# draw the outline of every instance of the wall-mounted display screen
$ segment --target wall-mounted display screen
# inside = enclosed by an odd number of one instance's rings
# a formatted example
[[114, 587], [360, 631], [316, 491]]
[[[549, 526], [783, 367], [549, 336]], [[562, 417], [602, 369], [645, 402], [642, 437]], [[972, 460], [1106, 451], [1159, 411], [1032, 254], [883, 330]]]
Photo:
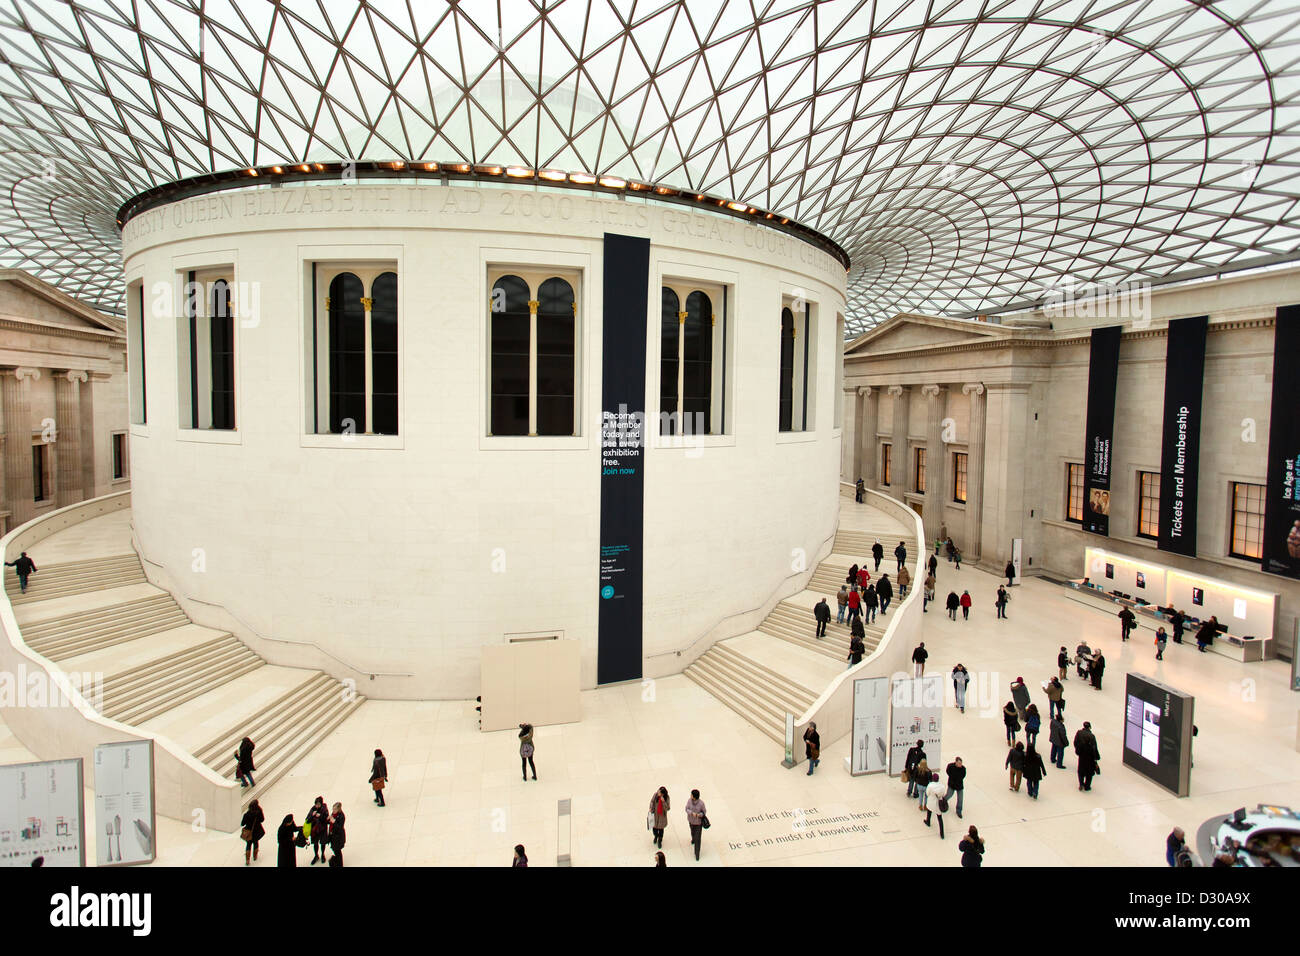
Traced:
[[1190, 780], [1192, 726], [1194, 697], [1140, 675], [1129, 673], [1126, 682], [1123, 763], [1179, 796], [1187, 796]]

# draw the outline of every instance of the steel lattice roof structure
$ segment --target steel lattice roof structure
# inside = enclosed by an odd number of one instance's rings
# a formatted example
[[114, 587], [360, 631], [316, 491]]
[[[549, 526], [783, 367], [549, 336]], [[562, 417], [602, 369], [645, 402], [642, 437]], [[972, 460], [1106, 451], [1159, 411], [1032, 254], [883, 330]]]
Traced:
[[1063, 284], [1174, 280], [1300, 259], [1300, 6], [1292, 0], [424, 0], [0, 0], [0, 267], [23, 268], [104, 311], [121, 312], [123, 293], [116, 209], [144, 190], [198, 175], [277, 163], [354, 159], [516, 164], [626, 177], [724, 196], [789, 217], [829, 236], [849, 253], [849, 334], [901, 311], [963, 317], [1022, 305]]

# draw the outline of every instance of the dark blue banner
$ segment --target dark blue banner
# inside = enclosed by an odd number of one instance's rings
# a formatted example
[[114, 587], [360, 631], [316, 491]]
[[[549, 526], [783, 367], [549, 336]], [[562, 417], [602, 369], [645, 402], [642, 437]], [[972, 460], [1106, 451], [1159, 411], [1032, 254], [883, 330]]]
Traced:
[[1278, 308], [1276, 320], [1265, 511], [1262, 570], [1300, 579], [1300, 413], [1300, 378], [1295, 371], [1296, 356], [1300, 354], [1300, 304]]
[[1108, 536], [1111, 505], [1111, 470], [1113, 429], [1121, 326], [1094, 328], [1091, 334], [1086, 427], [1084, 507], [1082, 525], [1084, 531]]
[[1208, 316], [1172, 320], [1168, 327], [1165, 379], [1158, 542], [1161, 550], [1192, 557], [1196, 555], [1199, 448], [1202, 414], [1202, 398]]

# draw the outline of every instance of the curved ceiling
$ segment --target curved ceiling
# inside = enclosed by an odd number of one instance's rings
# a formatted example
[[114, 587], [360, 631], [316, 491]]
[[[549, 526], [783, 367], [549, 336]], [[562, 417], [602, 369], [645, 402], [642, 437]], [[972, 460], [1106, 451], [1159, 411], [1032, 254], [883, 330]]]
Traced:
[[726, 196], [788, 216], [832, 237], [851, 254], [849, 334], [903, 310], [961, 317], [1023, 304], [1063, 285], [1188, 277], [1300, 258], [1300, 8], [1291, 0], [783, 0], [373, 0], [361, 4], [331, 0], [0, 0], [0, 267], [22, 267], [101, 309], [120, 312], [123, 294], [115, 211], [126, 198], [154, 186], [213, 171], [324, 159], [490, 162], [611, 174]]

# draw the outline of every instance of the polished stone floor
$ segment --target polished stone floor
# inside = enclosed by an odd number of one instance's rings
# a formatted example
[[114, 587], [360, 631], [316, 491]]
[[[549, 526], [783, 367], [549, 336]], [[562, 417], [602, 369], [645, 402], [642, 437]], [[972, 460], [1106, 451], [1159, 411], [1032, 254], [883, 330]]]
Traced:
[[[964, 821], [950, 815], [947, 840], [928, 827], [898, 781], [881, 775], [853, 778], [844, 770], [849, 738], [828, 744], [816, 776], [781, 768], [781, 749], [683, 676], [584, 692], [581, 723], [537, 729], [538, 782], [522, 781], [513, 733], [479, 733], [472, 702], [369, 701], [263, 799], [269, 829], [289, 810], [300, 820], [316, 795], [342, 802], [348, 815], [347, 865], [508, 865], [514, 843], [526, 844], [532, 865], [554, 865], [558, 853], [569, 851], [575, 865], [651, 865], [653, 850], [644, 820], [651, 791], [663, 784], [674, 803], [664, 847], [670, 866], [693, 865], [683, 807], [691, 787], [701, 789], [712, 822], [699, 865], [956, 866], [958, 836], [973, 822], [987, 841], [986, 866], [1163, 865], [1163, 838], [1175, 824], [1191, 833], [1206, 817], [1261, 802], [1300, 806], [1300, 753], [1296, 752], [1299, 696], [1288, 691], [1289, 663], [1243, 664], [1174, 644], [1157, 664], [1149, 630], [1121, 646], [1117, 619], [1068, 599], [1056, 585], [1033, 579], [1015, 587], [1007, 621], [996, 620], [992, 601], [999, 579], [967, 565], [959, 572], [941, 561], [937, 591], [970, 589], [976, 602], [969, 622], [949, 621], [940, 607], [926, 615], [924, 639], [931, 654], [929, 672], [947, 672], [960, 660], [973, 675], [966, 714], [945, 710], [943, 763], [959, 754], [969, 768]], [[1001, 710], [1013, 678], [1023, 675], [1044, 713], [1047, 704], [1037, 685], [1054, 672], [1057, 647], [1074, 647], [1082, 637], [1105, 651], [1109, 663], [1103, 691], [1095, 691], [1072, 676], [1066, 687], [1066, 722], [1071, 736], [1085, 718], [1097, 730], [1103, 770], [1090, 794], [1077, 791], [1072, 750], [1066, 753], [1067, 772], [1050, 771], [1037, 802], [1008, 788]], [[1191, 797], [1179, 800], [1121, 765], [1124, 674], [1131, 669], [1194, 693], [1198, 727]], [[242, 865], [242, 846], [235, 836], [159, 818], [160, 865]], [[386, 752], [391, 778], [387, 808], [374, 806], [367, 781], [373, 748]], [[0, 727], [0, 763], [32, 759], [32, 755]], [[572, 799], [571, 828], [559, 825], [557, 805]], [[846, 499], [842, 527], [853, 528], [860, 517]], [[267, 842], [259, 866], [274, 865], [274, 847]]]

